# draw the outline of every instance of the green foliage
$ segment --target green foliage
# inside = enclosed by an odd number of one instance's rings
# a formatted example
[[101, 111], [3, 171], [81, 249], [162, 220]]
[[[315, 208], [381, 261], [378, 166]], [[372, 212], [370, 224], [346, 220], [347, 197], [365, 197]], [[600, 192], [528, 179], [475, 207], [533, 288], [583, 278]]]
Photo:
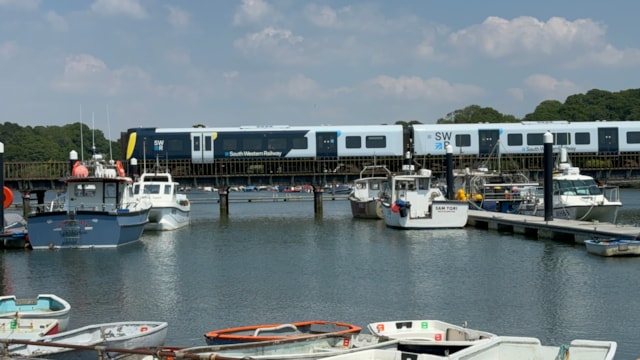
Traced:
[[[96, 152], [104, 154], [106, 158], [111, 158], [110, 154], [113, 153], [113, 158], [117, 159], [120, 153], [118, 143], [107, 140], [101, 130], [92, 131], [86, 124], [82, 124], [82, 130], [79, 122], [62, 126], [48, 126], [22, 127], [17, 124], [7, 122], [0, 125], [0, 139], [5, 145], [4, 160], [10, 162], [14, 161], [35, 162], [68, 160], [70, 151], [74, 150], [78, 152], [79, 158], [88, 158], [92, 152], [92, 144], [95, 138]], [[81, 142], [81, 131], [83, 140]]]
[[442, 118], [437, 120], [437, 124], [466, 123], [495, 123], [516, 122], [520, 121], [512, 115], [503, 115], [493, 108], [485, 107], [484, 108], [477, 105], [471, 105], [461, 110], [456, 110], [448, 114], [446, 119]]

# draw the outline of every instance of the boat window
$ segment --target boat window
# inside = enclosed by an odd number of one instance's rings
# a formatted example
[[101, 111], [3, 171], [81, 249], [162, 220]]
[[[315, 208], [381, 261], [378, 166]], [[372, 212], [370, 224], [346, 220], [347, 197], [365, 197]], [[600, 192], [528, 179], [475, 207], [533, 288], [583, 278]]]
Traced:
[[154, 184], [144, 185], [144, 193], [147, 194], [160, 194], [160, 185]]
[[171, 192], [172, 186], [168, 185], [167, 184], [164, 188], [164, 194], [169, 195], [167, 194], [171, 194]]
[[140, 189], [140, 185], [139, 184], [135, 184], [133, 190], [133, 191], [135, 194], [139, 194]]
[[94, 197], [96, 193], [96, 189], [95, 185], [89, 184], [79, 184], [75, 187], [74, 191], [74, 195], [77, 197]]
[[116, 184], [114, 183], [109, 183], [105, 184], [105, 193], [106, 197], [115, 197], [116, 195]]
[[419, 179], [418, 182], [418, 189], [423, 190], [428, 190], [430, 187], [430, 180], [429, 178], [425, 178], [423, 179]]
[[371, 183], [370, 189], [371, 188], [373, 190], [378, 190], [380, 188], [380, 184], [378, 183]]

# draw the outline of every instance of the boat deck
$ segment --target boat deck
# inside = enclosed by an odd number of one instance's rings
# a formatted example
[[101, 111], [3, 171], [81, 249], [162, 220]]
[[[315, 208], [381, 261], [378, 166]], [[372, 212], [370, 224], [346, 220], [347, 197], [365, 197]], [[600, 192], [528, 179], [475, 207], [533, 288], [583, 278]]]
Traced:
[[607, 239], [614, 238], [635, 239], [640, 236], [640, 228], [635, 226], [622, 225], [593, 221], [582, 221], [562, 219], [554, 219], [547, 222], [544, 217], [475, 210], [469, 210], [467, 226], [482, 228], [531, 236], [569, 242], [583, 243], [588, 239]]

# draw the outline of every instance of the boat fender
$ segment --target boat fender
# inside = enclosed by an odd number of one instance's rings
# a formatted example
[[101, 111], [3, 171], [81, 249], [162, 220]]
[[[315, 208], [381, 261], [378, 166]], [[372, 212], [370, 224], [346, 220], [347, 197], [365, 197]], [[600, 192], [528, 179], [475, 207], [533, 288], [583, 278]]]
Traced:
[[3, 205], [5, 209], [9, 207], [13, 202], [13, 191], [6, 186], [4, 186], [3, 189], [3, 194], [4, 198]]
[[144, 326], [143, 325], [140, 329], [140, 332], [144, 332], [148, 330], [148, 327]]
[[117, 160], [119, 161], [116, 161], [116, 165], [117, 171], [118, 176], [123, 177], [125, 177], [125, 172], [124, 167], [121, 161]]

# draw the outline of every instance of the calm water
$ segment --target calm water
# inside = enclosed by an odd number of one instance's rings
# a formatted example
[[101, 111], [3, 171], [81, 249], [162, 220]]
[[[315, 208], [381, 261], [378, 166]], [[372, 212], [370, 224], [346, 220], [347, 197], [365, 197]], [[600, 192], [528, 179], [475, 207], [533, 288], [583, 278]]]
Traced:
[[[364, 326], [373, 321], [432, 318], [459, 324], [467, 321], [470, 327], [505, 335], [539, 337], [543, 343], [558, 345], [577, 338], [618, 341], [617, 359], [635, 359], [640, 356], [640, 313], [634, 306], [640, 298], [640, 258], [603, 258], [587, 254], [583, 246], [536, 240], [477, 229], [430, 231], [403, 231], [387, 229], [382, 221], [352, 220], [348, 201], [324, 201], [323, 217], [313, 216], [313, 201], [264, 202], [230, 202], [230, 217], [221, 220], [217, 203], [194, 203], [192, 226], [175, 232], [146, 232], [140, 243], [113, 250], [10, 251], [1, 255], [3, 293], [26, 297], [53, 292], [72, 303], [71, 327], [78, 327], [94, 323], [130, 320], [158, 320], [170, 322], [167, 345], [182, 346], [204, 345], [204, 332], [224, 327], [316, 319], [340, 320]], [[624, 190], [620, 221], [629, 224], [640, 224], [640, 190]], [[192, 194], [191, 199], [216, 196], [209, 193]], [[231, 193], [231, 200], [243, 195]]]

